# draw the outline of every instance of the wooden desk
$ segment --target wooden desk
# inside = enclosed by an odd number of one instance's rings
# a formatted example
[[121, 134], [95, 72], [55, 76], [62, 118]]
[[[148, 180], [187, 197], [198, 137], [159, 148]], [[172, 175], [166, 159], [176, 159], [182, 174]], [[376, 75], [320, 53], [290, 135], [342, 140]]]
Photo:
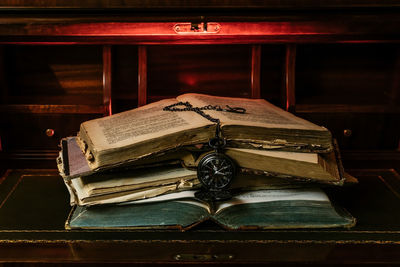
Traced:
[[[146, 1], [146, 6], [129, 0], [118, 3], [92, 1], [72, 4], [68, 1], [54, 1], [45, 9], [45, 1], [7, 1], [11, 6], [0, 5], [0, 172], [2, 176], [0, 187], [0, 262], [55, 263], [217, 263], [301, 263], [400, 264], [399, 170], [400, 104], [400, 13], [398, 1], [326, 1], [323, 5], [318, 1], [291, 1], [251, 1], [224, 1], [222, 5], [214, 1], [192, 1], [184, 4], [180, 1]], [[178, 95], [186, 92], [199, 92], [219, 95], [264, 98], [281, 107], [331, 130], [343, 153], [345, 169], [361, 180], [359, 185], [329, 193], [358, 219], [358, 225], [352, 230], [284, 231], [265, 231], [227, 232], [208, 222], [188, 232], [164, 231], [65, 231], [63, 226], [69, 211], [67, 191], [55, 169], [59, 138], [76, 134], [82, 121], [133, 108], [157, 100]], [[176, 32], [180, 24], [195, 26], [214, 25], [213, 32]]]
[[400, 175], [395, 169], [354, 169], [348, 171], [359, 178], [360, 184], [348, 188], [328, 189], [330, 196], [358, 219], [357, 226], [351, 229], [304, 230], [237, 231], [229, 232], [210, 222], [201, 225], [187, 232], [171, 231], [120, 231], [98, 230], [88, 231], [64, 230], [64, 224], [69, 212], [68, 194], [62, 180], [55, 170], [24, 169], [22, 170], [8, 170], [2, 178], [0, 197], [0, 262], [11, 262], [91, 263], [95, 262], [144, 263], [154, 262], [161, 263], [196, 263], [200, 262], [215, 263], [229, 262], [242, 263], [328, 263], [333, 264], [374, 263], [385, 264], [400, 263]]

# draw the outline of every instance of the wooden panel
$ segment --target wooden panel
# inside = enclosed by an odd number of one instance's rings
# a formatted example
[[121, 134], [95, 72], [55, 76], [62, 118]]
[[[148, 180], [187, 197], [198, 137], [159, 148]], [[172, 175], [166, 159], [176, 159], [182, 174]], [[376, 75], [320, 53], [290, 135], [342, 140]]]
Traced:
[[361, 105], [382, 105], [393, 104], [393, 90], [394, 81], [400, 74], [396, 69], [396, 59], [400, 46], [387, 44], [338, 44], [336, 45], [298, 45], [298, 53], [296, 83], [296, 101], [300, 104], [338, 104]]
[[282, 88], [284, 87], [285, 47], [284, 45], [262, 45], [261, 62], [261, 97], [274, 104], [283, 108], [285, 108], [281, 100], [284, 96], [282, 93]]
[[39, 114], [52, 113], [50, 114], [60, 113], [69, 114], [67, 113], [74, 114], [104, 114], [104, 106], [102, 105], [97, 106], [91, 105], [51, 105], [29, 104], [6, 104], [4, 105], [0, 105], [0, 113], [7, 114], [20, 113]]
[[0, 103], [4, 103], [8, 93], [9, 89], [8, 89], [6, 73], [5, 72], [6, 68], [5, 55], [5, 46], [0, 46]]
[[61, 15], [57, 16], [51, 15], [43, 19], [43, 16], [37, 15], [22, 17], [12, 17], [6, 16], [0, 17], [0, 43], [14, 44], [19, 43], [31, 44], [36, 43], [47, 44], [51, 42], [58, 44], [95, 43], [100, 44], [248, 44], [281, 43], [340, 42], [379, 42], [383, 40], [392, 41], [399, 41], [397, 26], [400, 22], [400, 18], [395, 11], [380, 13], [329, 13], [316, 17], [315, 14], [306, 13], [287, 15], [269, 13], [253, 14], [245, 16], [213, 15], [207, 17], [208, 21], [218, 22], [221, 30], [217, 33], [203, 32], [199, 33], [179, 34], [174, 31], [175, 24], [182, 21], [189, 22], [196, 22], [205, 19], [199, 15], [167, 17], [154, 16], [146, 17], [140, 17], [125, 15], [111, 17], [97, 16], [75, 16]]
[[112, 86], [112, 92], [113, 112], [116, 113], [127, 110], [137, 107], [138, 99], [138, 46], [113, 46], [113, 68], [112, 73], [113, 77]]
[[[0, 134], [3, 144], [3, 150], [8, 151], [18, 149], [48, 149], [59, 150], [60, 139], [69, 136], [74, 136], [79, 130], [80, 123], [93, 118], [99, 117], [103, 114], [83, 114], [79, 115], [73, 114], [9, 114], [0, 119]], [[47, 129], [54, 129], [54, 136], [49, 137], [45, 134]]]
[[390, 105], [372, 105], [360, 104], [356, 105], [350, 104], [321, 104], [317, 103], [315, 104], [297, 104], [295, 108], [295, 112], [302, 113], [400, 113], [400, 106]]
[[150, 100], [168, 97], [190, 92], [204, 93], [215, 95], [225, 95], [240, 97], [251, 97], [251, 85], [250, 81], [251, 67], [251, 46], [150, 46], [148, 49], [148, 96]]
[[146, 104], [147, 102], [147, 86], [148, 82], [147, 79], [148, 73], [148, 69], [147, 64], [148, 66], [147, 53], [147, 47], [145, 46], [139, 46], [138, 49], [138, 106], [142, 106]]
[[229, 10], [236, 9], [242, 10], [271, 8], [276, 9], [305, 9], [310, 8], [315, 9], [334, 8], [338, 8], [387, 7], [395, 7], [400, 5], [396, 0], [382, 0], [378, 1], [374, 0], [343, 1], [333, 0], [326, 0], [323, 2], [316, 0], [311, 0], [303, 2], [299, 2], [295, 0], [289, 0], [283, 1], [279, 0], [259, 1], [238, 0], [220, 1], [210, 0], [182, 1], [178, 0], [158, 1], [154, 0], [140, 1], [131, 0], [119, 1], [87, 1], [51, 0], [42, 1], [20, 0], [5, 0], [0, 3], [0, 8], [5, 9], [10, 8], [14, 11], [20, 9], [24, 11], [31, 9], [36, 10], [42, 8], [42, 9], [55, 8], [59, 9], [64, 8], [68, 10], [72, 9], [112, 9], [127, 8], [143, 10], [150, 9], [158, 9], [162, 8], [170, 10], [173, 9], [183, 10], [192, 9], [225, 9]]
[[104, 108], [103, 112], [105, 116], [113, 114], [112, 113], [112, 101], [111, 97], [112, 91], [111, 87], [112, 85], [112, 53], [111, 46], [104, 46], [103, 49], [103, 104]]
[[260, 90], [260, 84], [261, 76], [260, 78], [261, 60], [261, 53], [262, 53], [260, 45], [254, 45], [252, 46], [251, 59], [251, 97], [254, 98], [260, 98], [261, 95]]
[[284, 96], [284, 105], [287, 111], [293, 112], [295, 107], [296, 102], [295, 93], [295, 79], [296, 71], [295, 73], [296, 65], [296, 54], [297, 48], [295, 45], [291, 44], [286, 46], [285, 69]]
[[102, 52], [101, 47], [51, 46], [8, 46], [6, 49], [6, 62], [7, 66], [6, 73], [8, 80], [8, 88], [2, 88], [7, 91], [7, 99], [2, 100], [10, 104], [80, 104], [103, 105], [102, 78]]
[[[359, 149], [363, 150], [368, 149], [391, 149], [393, 150], [398, 148], [400, 137], [400, 118], [397, 113], [386, 114], [360, 113], [298, 113], [299, 116], [320, 125], [327, 127], [332, 133], [333, 137], [338, 139], [340, 149], [349, 149], [354, 150]], [[351, 130], [347, 131], [345, 135], [345, 130]]]

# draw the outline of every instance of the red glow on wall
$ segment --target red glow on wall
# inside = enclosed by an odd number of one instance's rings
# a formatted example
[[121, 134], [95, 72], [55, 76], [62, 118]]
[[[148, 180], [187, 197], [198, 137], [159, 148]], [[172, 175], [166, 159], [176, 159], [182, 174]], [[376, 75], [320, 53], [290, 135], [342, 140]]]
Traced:
[[190, 87], [192, 87], [196, 86], [196, 85], [198, 81], [196, 77], [192, 75], [184, 74], [182, 75], [180, 75], [179, 79], [180, 83], [184, 84]]

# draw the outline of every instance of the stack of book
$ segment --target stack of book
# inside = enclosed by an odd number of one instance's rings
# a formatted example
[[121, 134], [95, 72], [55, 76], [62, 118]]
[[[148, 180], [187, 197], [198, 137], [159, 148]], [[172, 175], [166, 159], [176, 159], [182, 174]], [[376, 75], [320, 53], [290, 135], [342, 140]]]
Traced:
[[[344, 173], [337, 148], [330, 133], [327, 129], [297, 117], [261, 99], [228, 98], [197, 94], [186, 94], [173, 99], [166, 99], [132, 110], [82, 123], [77, 136], [63, 139], [57, 165], [70, 193], [73, 208], [66, 224], [66, 228], [174, 228], [187, 229], [205, 220], [211, 219], [228, 229], [331, 227], [349, 227], [355, 225], [355, 219], [342, 209], [334, 206], [321, 188], [328, 186], [340, 186], [347, 182], [354, 182], [354, 178]], [[222, 137], [227, 141], [222, 153], [233, 159], [238, 171], [230, 187], [233, 197], [229, 200], [210, 203], [195, 198], [194, 193], [201, 188], [196, 169], [200, 160], [212, 150], [208, 144], [215, 135], [217, 124], [208, 118], [218, 118]], [[203, 107], [204, 116], [190, 109], [179, 109], [173, 112], [164, 108], [179, 103], [189, 103], [193, 107]], [[245, 113], [228, 112], [231, 107], [246, 109]]]

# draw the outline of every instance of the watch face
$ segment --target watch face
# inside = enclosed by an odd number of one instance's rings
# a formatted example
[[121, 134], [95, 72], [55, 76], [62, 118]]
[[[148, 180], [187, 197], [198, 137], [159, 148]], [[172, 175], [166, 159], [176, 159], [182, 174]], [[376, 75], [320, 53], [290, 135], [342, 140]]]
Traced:
[[199, 163], [197, 171], [198, 178], [203, 185], [208, 189], [212, 191], [222, 190], [226, 188], [230, 185], [235, 174], [235, 165], [233, 161], [228, 157], [223, 154], [217, 153], [212, 153], [203, 157]]

